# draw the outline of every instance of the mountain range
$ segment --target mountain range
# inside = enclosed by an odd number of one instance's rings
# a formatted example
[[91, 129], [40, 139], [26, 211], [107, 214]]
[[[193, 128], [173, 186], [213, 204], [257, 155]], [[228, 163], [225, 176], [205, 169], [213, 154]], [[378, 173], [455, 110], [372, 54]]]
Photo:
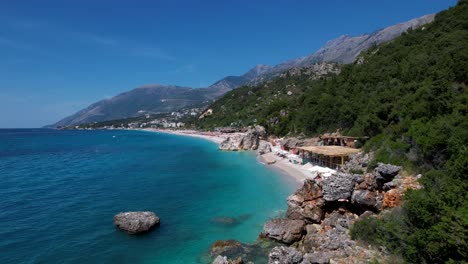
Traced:
[[430, 14], [406, 22], [384, 28], [369, 34], [354, 36], [345, 35], [327, 42], [322, 48], [307, 56], [286, 61], [274, 66], [259, 64], [241, 76], [228, 76], [205, 88], [195, 88], [156, 84], [143, 86], [107, 99], [96, 102], [84, 109], [55, 123], [50, 127], [59, 127], [138, 116], [144, 113], [157, 113], [173, 111], [185, 107], [211, 101], [236, 88], [245, 85], [255, 85], [278, 76], [289, 69], [309, 66], [321, 62], [334, 62], [344, 64], [353, 63], [361, 52], [375, 45], [389, 41], [411, 28], [416, 28], [433, 21], [435, 15]]

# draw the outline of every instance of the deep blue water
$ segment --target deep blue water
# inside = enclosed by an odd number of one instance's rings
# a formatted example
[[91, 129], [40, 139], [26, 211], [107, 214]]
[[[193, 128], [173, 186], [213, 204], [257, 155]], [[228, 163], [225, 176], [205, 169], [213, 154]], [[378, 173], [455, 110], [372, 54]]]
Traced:
[[[254, 153], [244, 152], [219, 152], [215, 143], [200, 139], [140, 131], [62, 131], [35, 129], [0, 130], [0, 263], [200, 263], [210, 244], [219, 239], [236, 239], [246, 242], [253, 242], [267, 219], [274, 217], [286, 209], [285, 198], [297, 187], [296, 183], [257, 162]], [[128, 235], [113, 226], [113, 217], [117, 212], [147, 210], [155, 211], [161, 218], [161, 226], [148, 234], [137, 236]], [[224, 225], [211, 221], [216, 217], [229, 217], [242, 218], [237, 225]]]

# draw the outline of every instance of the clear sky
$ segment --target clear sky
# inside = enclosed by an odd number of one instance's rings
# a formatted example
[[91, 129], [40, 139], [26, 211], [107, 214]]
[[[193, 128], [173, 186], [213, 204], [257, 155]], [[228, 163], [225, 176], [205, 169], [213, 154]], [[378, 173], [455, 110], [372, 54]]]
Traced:
[[427, 14], [438, 12], [456, 4], [456, 0], [319, 0], [271, 0], [267, 1], [243, 0], [182, 1], [178, 0], [129, 1], [111, 0], [48, 1], [0, 0], [0, 127], [38, 127], [55, 122], [97, 101], [145, 84], [159, 83], [195, 87], [205, 87], [228, 75], [241, 75], [257, 64], [273, 65], [285, 60], [304, 56], [314, 52], [329, 40], [344, 34], [357, 35], [374, 31], [381, 28]]

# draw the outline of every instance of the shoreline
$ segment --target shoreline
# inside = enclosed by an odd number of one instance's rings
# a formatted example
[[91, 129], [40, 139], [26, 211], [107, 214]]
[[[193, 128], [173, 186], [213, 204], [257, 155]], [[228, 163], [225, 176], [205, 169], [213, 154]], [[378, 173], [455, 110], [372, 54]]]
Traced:
[[[294, 164], [290, 162], [285, 158], [281, 158], [277, 156], [272, 152], [261, 155], [257, 155], [256, 161], [268, 167], [272, 168], [281, 174], [294, 180], [300, 185], [301, 184], [310, 176], [310, 172], [301, 169], [300, 165]], [[161, 133], [198, 138], [208, 140], [217, 144], [219, 144], [226, 139], [234, 135], [243, 134], [243, 133], [224, 134], [217, 132], [202, 132], [195, 130], [169, 130], [151, 128], [141, 129], [139, 130], [157, 133]]]

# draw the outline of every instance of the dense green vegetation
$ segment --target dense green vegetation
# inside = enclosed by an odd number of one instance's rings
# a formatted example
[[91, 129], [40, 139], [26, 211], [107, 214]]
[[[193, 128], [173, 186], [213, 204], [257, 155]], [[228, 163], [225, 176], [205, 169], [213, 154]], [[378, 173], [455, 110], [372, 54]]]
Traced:
[[468, 260], [468, 117], [468, 95], [467, 91], [468, 71], [468, 0], [460, 0], [456, 7], [438, 14], [434, 22], [421, 28], [411, 30], [393, 41], [375, 47], [363, 54], [364, 63], [342, 66], [341, 74], [313, 81], [306, 76], [284, 77], [257, 87], [242, 87], [229, 93], [212, 105], [214, 114], [198, 123], [201, 128], [231, 125], [245, 126], [257, 123], [265, 126], [269, 133], [281, 136], [288, 134], [314, 135], [327, 131], [342, 129], [345, 134], [371, 137], [364, 149], [376, 151], [376, 160], [405, 166], [407, 170], [425, 173], [422, 179], [423, 189], [410, 191], [405, 196], [405, 202], [401, 210], [388, 213], [379, 218], [370, 218], [357, 224], [352, 231], [353, 238], [362, 239], [374, 244], [383, 245], [395, 253], [400, 254], [410, 263], [429, 263], [462, 262]]

